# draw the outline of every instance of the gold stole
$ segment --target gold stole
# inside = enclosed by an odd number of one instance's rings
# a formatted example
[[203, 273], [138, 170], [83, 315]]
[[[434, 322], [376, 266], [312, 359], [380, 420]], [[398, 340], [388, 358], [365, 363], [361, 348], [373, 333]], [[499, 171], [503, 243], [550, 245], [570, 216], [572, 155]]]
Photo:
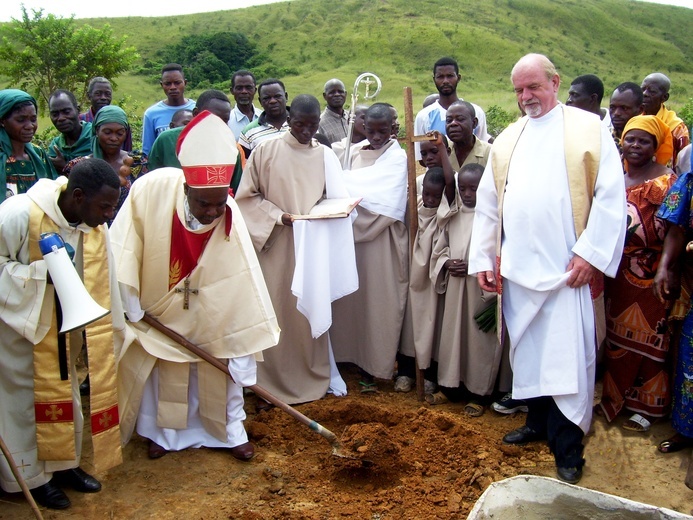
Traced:
[[[45, 338], [34, 347], [34, 395], [38, 459], [46, 461], [71, 460], [76, 458], [74, 424], [74, 414], [81, 412], [74, 409], [71, 380], [61, 380], [58, 368], [58, 329], [56, 315], [53, 311], [51, 328]], [[112, 319], [110, 314], [89, 325], [86, 329], [89, 362], [91, 425], [95, 467], [99, 472], [122, 463], [122, 459], [117, 400]], [[95, 301], [105, 308], [111, 308], [108, 256], [105, 231], [99, 226], [87, 234], [83, 234], [83, 276], [85, 288]], [[38, 242], [42, 233], [61, 231], [58, 227], [36, 204], [31, 204], [29, 224], [29, 244], [30, 262], [42, 260]], [[53, 298], [54, 290], [48, 287], [46, 297]], [[69, 340], [67, 359], [70, 359]], [[73, 347], [81, 348], [81, 342]]]
[[[564, 148], [574, 226], [577, 239], [585, 229], [589, 217], [599, 166], [601, 150], [601, 131], [599, 119], [577, 109], [568, 109], [562, 104], [564, 123]], [[510, 161], [518, 141], [529, 119], [525, 117], [511, 125], [495, 140], [492, 151], [493, 172], [498, 199], [498, 230], [496, 240], [496, 272], [500, 274], [500, 257], [502, 233], [503, 203]], [[600, 272], [591, 286], [597, 334], [597, 346], [605, 337], [606, 332], [603, 288], [603, 276]], [[499, 296], [498, 301], [498, 316], [501, 316], [501, 301], [502, 287], [500, 275], [498, 277]], [[502, 339], [502, 327], [498, 327], [499, 339]]]

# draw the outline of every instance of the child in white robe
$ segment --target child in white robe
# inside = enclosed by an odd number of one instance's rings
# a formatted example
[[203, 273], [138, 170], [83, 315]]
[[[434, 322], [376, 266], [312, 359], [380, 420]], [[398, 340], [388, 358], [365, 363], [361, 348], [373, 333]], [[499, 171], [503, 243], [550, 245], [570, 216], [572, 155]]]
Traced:
[[431, 272], [437, 293], [444, 295], [444, 302], [439, 348], [437, 352], [438, 370], [438, 384], [445, 389], [445, 393], [451, 393], [453, 388], [461, 387], [466, 388], [468, 402], [464, 409], [469, 416], [478, 417], [484, 413], [483, 398], [493, 392], [500, 364], [502, 351], [494, 328], [483, 332], [474, 318], [481, 312], [496, 305], [496, 295], [481, 290], [475, 276], [467, 274], [467, 265], [476, 201], [476, 190], [484, 170], [483, 165], [469, 164], [462, 167], [457, 178], [457, 196], [454, 204], [457, 208], [448, 224], [448, 241], [439, 242], [433, 251], [431, 261], [432, 268]]
[[454, 173], [449, 159], [447, 147], [440, 138], [438, 142], [422, 142], [422, 156], [427, 157], [426, 164], [429, 168], [423, 179], [417, 208], [418, 220], [418, 230], [412, 250], [408, 299], [398, 358], [398, 376], [395, 382], [395, 390], [402, 392], [411, 390], [415, 374], [414, 355], [421, 369], [428, 369], [426, 378], [425, 391], [428, 396], [435, 390], [435, 367], [431, 367], [431, 360], [435, 357], [440, 331], [443, 297], [436, 293], [434, 285], [431, 281], [431, 254], [438, 241], [446, 241], [446, 224], [451, 215], [450, 207], [455, 198]]

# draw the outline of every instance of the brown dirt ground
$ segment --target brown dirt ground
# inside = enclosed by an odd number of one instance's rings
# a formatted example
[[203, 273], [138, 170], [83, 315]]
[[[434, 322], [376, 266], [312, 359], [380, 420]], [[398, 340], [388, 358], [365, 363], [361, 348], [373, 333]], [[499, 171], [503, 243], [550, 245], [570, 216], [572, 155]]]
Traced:
[[[249, 463], [240, 463], [222, 450], [191, 449], [151, 461], [146, 457], [146, 440], [136, 436], [124, 450], [124, 464], [98, 476], [103, 484], [102, 492], [90, 495], [67, 491], [74, 505], [66, 511], [42, 510], [45, 519], [232, 519], [251, 520], [274, 519], [448, 519], [465, 518], [475, 502], [490, 483], [519, 474], [555, 476], [553, 458], [545, 444], [537, 443], [523, 447], [502, 446], [501, 439], [505, 432], [524, 424], [523, 413], [505, 417], [488, 410], [481, 418], [466, 418], [459, 402], [432, 407], [417, 401], [415, 393], [394, 394], [392, 382], [380, 381], [378, 394], [359, 394], [356, 371], [346, 371], [350, 395], [340, 398], [329, 396], [316, 402], [299, 406], [301, 412], [338, 434], [346, 451], [357, 459], [344, 459], [333, 456], [328, 442], [277, 409], [255, 415], [253, 395], [246, 398], [247, 428], [256, 445], [256, 457]], [[693, 492], [683, 485], [690, 450], [666, 456], [658, 453], [655, 445], [673, 433], [667, 421], [656, 424], [648, 434], [631, 434], [619, 428], [623, 417], [610, 426], [598, 417], [586, 442], [586, 465], [581, 486], [690, 514], [693, 507]], [[0, 495], [0, 518], [21, 520], [34, 518], [22, 495]], [[89, 471], [90, 454], [86, 452], [82, 467]]]

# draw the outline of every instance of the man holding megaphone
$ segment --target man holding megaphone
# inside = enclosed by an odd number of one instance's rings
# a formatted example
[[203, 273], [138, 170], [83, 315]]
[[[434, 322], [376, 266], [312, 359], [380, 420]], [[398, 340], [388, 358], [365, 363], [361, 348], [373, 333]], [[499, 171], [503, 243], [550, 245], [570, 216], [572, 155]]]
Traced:
[[56, 180], [42, 179], [24, 194], [8, 198], [0, 207], [0, 374], [0, 435], [7, 444], [9, 455], [0, 458], [0, 487], [8, 492], [18, 492], [24, 482], [38, 503], [48, 508], [63, 509], [71, 504], [62, 487], [68, 487], [83, 492], [98, 492], [102, 485], [79, 467], [84, 423], [75, 363], [86, 338], [91, 384], [91, 426], [95, 469], [102, 471], [122, 462], [115, 377], [114, 334], [122, 335], [126, 330], [110, 252], [106, 222], [113, 218], [120, 191], [119, 176], [102, 159], [88, 159], [73, 167], [69, 179], [61, 177]]

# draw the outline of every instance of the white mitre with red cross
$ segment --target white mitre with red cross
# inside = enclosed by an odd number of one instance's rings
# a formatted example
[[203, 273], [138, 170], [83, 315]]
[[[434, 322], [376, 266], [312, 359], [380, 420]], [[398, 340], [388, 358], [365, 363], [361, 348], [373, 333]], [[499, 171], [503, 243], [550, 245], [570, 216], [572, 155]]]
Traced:
[[181, 133], [177, 141], [176, 152], [184, 173], [187, 185], [196, 188], [229, 186], [238, 157], [238, 151], [234, 135], [228, 126], [217, 116], [206, 110], [194, 117]]

